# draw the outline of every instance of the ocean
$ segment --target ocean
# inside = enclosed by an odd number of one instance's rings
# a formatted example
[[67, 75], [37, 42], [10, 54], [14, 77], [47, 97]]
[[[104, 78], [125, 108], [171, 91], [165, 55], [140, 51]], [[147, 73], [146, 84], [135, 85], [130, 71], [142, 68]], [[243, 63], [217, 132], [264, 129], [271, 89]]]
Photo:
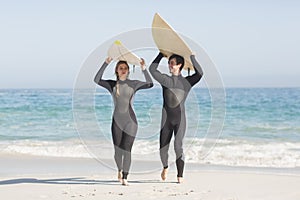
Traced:
[[[213, 116], [211, 94], [207, 88], [193, 88], [189, 97], [186, 102], [186, 109], [188, 125], [184, 142], [186, 162], [227, 166], [268, 167], [291, 168], [300, 167], [300, 88], [226, 88], [226, 97], [224, 113], [220, 113], [221, 124], [222, 130], [211, 138], [208, 132], [209, 127], [216, 125], [211, 123]], [[100, 160], [105, 158], [113, 158], [113, 148], [110, 131], [113, 108], [112, 98], [106, 89], [98, 88], [91, 95], [83, 98], [79, 101], [74, 103], [73, 89], [0, 89], [0, 150], [2, 154], [89, 158], [93, 157]], [[161, 87], [156, 87], [150, 89], [138, 91], [135, 96], [134, 107], [137, 117], [139, 126], [137, 137], [132, 150], [133, 159], [148, 160], [159, 160], [159, 143], [158, 143], [162, 104]], [[212, 140], [208, 151], [204, 154], [204, 145], [207, 140]], [[174, 158], [173, 147], [170, 146], [170, 161]], [[85, 102], [91, 102], [94, 104], [85, 106]]]

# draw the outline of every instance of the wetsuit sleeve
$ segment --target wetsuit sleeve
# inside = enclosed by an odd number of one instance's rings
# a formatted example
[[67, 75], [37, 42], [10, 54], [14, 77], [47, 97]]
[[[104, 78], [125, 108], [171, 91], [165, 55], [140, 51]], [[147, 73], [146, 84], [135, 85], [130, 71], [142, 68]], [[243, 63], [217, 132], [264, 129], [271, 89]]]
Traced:
[[135, 87], [135, 91], [139, 90], [140, 89], [145, 89], [153, 87], [153, 83], [152, 79], [149, 74], [147, 70], [147, 69], [143, 70], [142, 71], [146, 80], [146, 82], [138, 81], [137, 82]]
[[97, 73], [94, 79], [94, 82], [101, 86], [105, 88], [111, 92], [112, 94], [113, 88], [114, 84], [115, 86], [116, 81], [110, 80], [103, 80], [102, 78], [104, 71], [108, 65], [105, 61]]
[[158, 68], [159, 63], [163, 57], [163, 53], [162, 55], [161, 51], [152, 63], [149, 68], [149, 70], [154, 79], [158, 81], [161, 85], [167, 87], [171, 86], [172, 82], [171, 78], [167, 75], [166, 74], [162, 74], [157, 68]]
[[185, 77], [187, 78], [185, 79], [189, 81], [187, 82], [189, 82], [191, 86], [193, 86], [198, 82], [199, 82], [203, 75], [203, 71], [200, 65], [197, 61], [195, 57], [195, 55], [191, 55], [190, 58], [192, 62], [193, 66], [195, 70], [195, 73], [193, 75]]

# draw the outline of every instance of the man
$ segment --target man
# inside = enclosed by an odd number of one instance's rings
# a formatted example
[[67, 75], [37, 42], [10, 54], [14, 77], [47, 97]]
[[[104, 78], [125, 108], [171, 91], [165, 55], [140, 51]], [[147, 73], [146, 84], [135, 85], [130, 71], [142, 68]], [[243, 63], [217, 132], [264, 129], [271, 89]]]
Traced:
[[161, 52], [158, 55], [152, 63], [149, 68], [149, 70], [155, 80], [156, 80], [161, 84], [163, 91], [163, 105], [161, 125], [160, 136], [160, 153], [161, 161], [163, 165], [163, 169], [161, 175], [162, 180], [166, 180], [168, 169], [168, 153], [169, 145], [174, 131], [175, 139], [174, 146], [176, 157], [177, 177], [178, 183], [182, 183], [183, 181], [184, 160], [183, 147], [183, 140], [185, 133], [186, 126], [185, 105], [185, 101], [190, 90], [196, 83], [200, 81], [201, 77], [203, 76], [203, 72], [199, 64], [196, 60], [194, 55], [191, 55], [190, 57], [195, 70], [194, 74], [190, 76], [184, 77], [180, 74], [184, 66], [184, 59], [182, 56], [174, 54], [169, 58], [168, 62], [170, 73], [173, 75], [171, 76], [164, 74], [157, 70], [159, 63], [164, 56]]

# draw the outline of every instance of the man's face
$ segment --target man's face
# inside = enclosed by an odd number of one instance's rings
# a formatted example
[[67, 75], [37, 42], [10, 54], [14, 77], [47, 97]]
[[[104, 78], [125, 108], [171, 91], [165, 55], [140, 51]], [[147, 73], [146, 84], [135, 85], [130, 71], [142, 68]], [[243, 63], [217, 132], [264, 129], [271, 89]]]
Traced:
[[177, 65], [176, 59], [174, 58], [172, 58], [172, 59], [168, 61], [170, 73], [174, 74], [173, 73], [178, 71], [179, 71], [179, 70], [181, 66], [181, 64]]

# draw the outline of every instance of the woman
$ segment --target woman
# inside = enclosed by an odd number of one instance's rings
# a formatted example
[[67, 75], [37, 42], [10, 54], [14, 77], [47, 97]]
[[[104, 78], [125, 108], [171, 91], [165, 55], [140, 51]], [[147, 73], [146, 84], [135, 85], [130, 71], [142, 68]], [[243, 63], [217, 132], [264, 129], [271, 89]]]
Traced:
[[103, 80], [102, 77], [105, 70], [108, 65], [112, 60], [112, 58], [108, 57], [96, 75], [94, 81], [99, 85], [107, 89], [111, 94], [113, 98], [114, 102], [114, 108], [112, 124], [111, 130], [112, 132], [112, 136], [115, 152], [114, 158], [118, 169], [118, 178], [122, 185], [128, 185], [127, 178], [129, 170], [131, 163], [131, 151], [135, 138], [137, 131], [137, 122], [135, 114], [132, 107], [132, 100], [134, 95], [137, 90], [141, 89], [145, 89], [153, 87], [153, 83], [151, 78], [146, 68], [144, 60], [140, 62], [142, 70], [146, 80], [146, 83], [138, 80], [132, 80], [128, 79], [129, 71], [129, 66], [126, 61], [119, 61], [116, 65], [115, 70], [116, 80]]

